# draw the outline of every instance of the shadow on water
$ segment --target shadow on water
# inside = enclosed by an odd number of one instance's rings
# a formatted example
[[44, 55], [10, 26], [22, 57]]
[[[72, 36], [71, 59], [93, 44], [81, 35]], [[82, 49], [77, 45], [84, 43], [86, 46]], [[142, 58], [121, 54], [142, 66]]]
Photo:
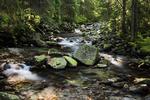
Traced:
[[[109, 86], [105, 86], [103, 83], [101, 86], [101, 82], [111, 80], [114, 78], [124, 78], [124, 77], [128, 79], [128, 76], [137, 77], [143, 74], [143, 76], [147, 75], [149, 77], [147, 73], [146, 74], [143, 72], [134, 70], [134, 71], [125, 64], [124, 63], [130, 59], [120, 56], [114, 56], [107, 54], [102, 53], [99, 55], [103, 57], [111, 63], [107, 68], [96, 68], [93, 66], [86, 66], [82, 65], [78, 66], [75, 68], [68, 68], [61, 70], [55, 70], [51, 68], [41, 69], [43, 70], [38, 70], [32, 71], [38, 74], [37, 75], [43, 78], [43, 79], [38, 86], [36, 82], [32, 82], [29, 84], [33, 84], [31, 86], [27, 85], [21, 86], [25, 88], [24, 89], [23, 91], [33, 90], [35, 91], [39, 86], [41, 90], [42, 88], [52, 87], [50, 86], [57, 88], [60, 93], [61, 90], [61, 92], [64, 96], [62, 97], [66, 97], [66, 94], [72, 96], [72, 93], [76, 97], [83, 95], [90, 95], [88, 94], [94, 95], [93, 98], [97, 96], [99, 98], [102, 96], [116, 94], [124, 95], [125, 94], [130, 94], [128, 93], [122, 93], [123, 89], [116, 90], [115, 88]], [[21, 55], [26, 58], [31, 57], [35, 56], [33, 55], [47, 54], [48, 48], [10, 48], [3, 51], [13, 54]], [[63, 47], [70, 48], [74, 51], [75, 50], [77, 50], [71, 47], [77, 47], [81, 45], [81, 40], [75, 37], [70, 40], [65, 38], [63, 42], [62, 40], [60, 43]], [[64, 52], [68, 52], [66, 49], [58, 47], [54, 47], [57, 49]], [[125, 81], [123, 81], [125, 85], [129, 80]], [[89, 99], [78, 99], [81, 100], [91, 100]], [[70, 91], [74, 90], [73, 93]], [[21, 89], [17, 91], [22, 91]], [[63, 100], [67, 100], [66, 98]], [[73, 52], [71, 51], [69, 51], [69, 52]], [[105, 94], [102, 93], [105, 92]], [[103, 100], [105, 99], [100, 99]]]

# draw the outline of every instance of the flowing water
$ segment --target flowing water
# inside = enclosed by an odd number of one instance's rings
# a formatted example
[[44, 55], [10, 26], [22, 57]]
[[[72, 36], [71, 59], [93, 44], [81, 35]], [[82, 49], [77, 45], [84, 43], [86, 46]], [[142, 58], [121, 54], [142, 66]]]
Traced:
[[[10, 65], [11, 67], [6, 68], [2, 73], [8, 77], [8, 81], [13, 79], [13, 85], [17, 80], [25, 81], [25, 83], [17, 84], [13, 87], [15, 93], [23, 100], [142, 100], [147, 93], [143, 95], [136, 93], [130, 93], [129, 90], [133, 87], [137, 89], [142, 85], [134, 84], [134, 80], [138, 75], [137, 70], [133, 75], [133, 71], [125, 64], [130, 60], [126, 57], [118, 55], [113, 55], [105, 53], [99, 53], [99, 55], [111, 63], [105, 68], [98, 68], [94, 66], [87, 66], [81, 65], [74, 68], [67, 68], [63, 70], [55, 70], [51, 68], [33, 70], [31, 71], [32, 66], [24, 64], [22, 61], [32, 58], [34, 55], [47, 54], [48, 48], [9, 48], [1, 51], [2, 52], [0, 56], [1, 58], [1, 63], [7, 60], [12, 60], [12, 62], [16, 61], [18, 63], [11, 63]], [[62, 36], [62, 40], [57, 43], [62, 47], [56, 47], [59, 51], [73, 53], [79, 48], [79, 46], [83, 44], [92, 45], [91, 41], [85, 39], [79, 35], [71, 35], [65, 34], [67, 35]], [[83, 33], [80, 30], [76, 30], [76, 34], [78, 32], [79, 34]], [[0, 91], [8, 91], [6, 88], [2, 89], [1, 87]], [[8, 85], [2, 83], [4, 86], [8, 87]], [[90, 30], [92, 26], [88, 26], [89, 30]], [[18, 75], [20, 77], [14, 77]], [[81, 26], [84, 27], [86, 26]]]
[[71, 48], [72, 52], [75, 52], [79, 47], [80, 46], [83, 44], [92, 45], [92, 42], [90, 41], [84, 40], [83, 37], [68, 37], [70, 38], [65, 38], [61, 41], [57, 43], [65, 47]]
[[38, 81], [42, 80], [42, 77], [41, 79], [38, 75], [37, 77], [37, 74], [31, 72], [30, 70], [30, 66], [28, 66], [24, 64], [19, 64], [21, 65], [15, 64], [9, 64], [7, 65], [11, 67], [6, 69], [2, 72], [2, 73], [8, 77], [11, 76], [16, 75], [25, 79], [25, 80]]

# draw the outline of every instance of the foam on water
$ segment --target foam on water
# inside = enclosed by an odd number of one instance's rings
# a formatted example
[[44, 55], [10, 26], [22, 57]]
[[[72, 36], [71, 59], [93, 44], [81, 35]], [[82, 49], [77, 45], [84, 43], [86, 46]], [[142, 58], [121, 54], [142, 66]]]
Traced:
[[12, 75], [18, 75], [25, 78], [26, 80], [30, 80], [35, 81], [42, 80], [42, 78], [41, 78], [36, 74], [32, 73], [30, 70], [30, 66], [24, 65], [26, 64], [23, 64], [19, 65], [23, 67], [18, 67], [18, 65], [16, 64], [10, 64], [11, 68], [4, 70], [3, 73], [4, 74], [8, 77]]
[[[83, 38], [78, 37], [70, 38], [72, 37], [68, 38], [65, 38], [61, 41], [57, 43], [61, 45], [62, 45], [62, 46], [71, 48], [74, 52], [75, 51], [79, 48], [80, 45], [85, 44], [90, 45], [93, 43], [91, 41], [87, 41], [82, 39]], [[84, 41], [84, 42], [83, 43], [83, 41]]]
[[115, 56], [115, 57], [112, 55], [107, 54], [103, 53], [100, 53], [100, 56], [104, 57], [104, 58], [114, 65], [121, 68], [123, 67], [123, 63], [125, 58], [124, 58], [120, 56]]
[[75, 31], [74, 29], [75, 33], [79, 34], [83, 34], [82, 33], [80, 29], [75, 29]]

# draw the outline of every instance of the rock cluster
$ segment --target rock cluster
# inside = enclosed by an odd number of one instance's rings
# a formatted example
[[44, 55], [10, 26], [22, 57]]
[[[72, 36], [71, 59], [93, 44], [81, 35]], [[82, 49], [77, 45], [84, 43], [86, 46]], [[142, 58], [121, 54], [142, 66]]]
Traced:
[[78, 63], [81, 63], [88, 66], [94, 65], [98, 59], [98, 49], [96, 47], [87, 45], [83, 45], [78, 48], [80, 49], [77, 49], [77, 50], [73, 55], [57, 51], [51, 50], [48, 51], [48, 56], [44, 55], [35, 56], [34, 59], [34, 61], [40, 65], [42, 65], [39, 63], [45, 64], [42, 62], [46, 62], [46, 65], [50, 66], [55, 69], [63, 69], [67, 67], [67, 66], [70, 67], [77, 67]]

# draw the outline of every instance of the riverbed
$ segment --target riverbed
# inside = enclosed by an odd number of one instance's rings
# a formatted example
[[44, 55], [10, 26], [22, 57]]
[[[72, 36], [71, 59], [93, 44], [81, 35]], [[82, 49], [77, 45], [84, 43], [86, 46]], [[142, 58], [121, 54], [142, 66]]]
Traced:
[[[150, 98], [149, 93], [150, 95], [150, 76], [149, 71], [144, 71], [132, 69], [128, 64], [128, 62], [133, 59], [125, 56], [111, 54], [104, 52], [99, 52], [99, 58], [107, 60], [109, 64], [103, 67], [96, 67], [96, 65], [92, 66], [87, 66], [80, 64], [75, 68], [67, 68], [60, 70], [49, 68], [42, 68], [32, 69], [34, 67], [38, 67], [31, 64], [30, 60], [36, 55], [47, 54], [49, 49], [54, 48], [62, 52], [66, 52], [72, 54], [83, 44], [92, 45], [92, 42], [82, 37], [78, 34], [79, 35], [64, 35], [58, 35], [61, 37], [61, 41], [57, 41], [59, 46], [47, 48], [38, 48], [34, 47], [26, 48], [6, 48], [0, 50], [0, 62], [1, 64], [9, 60], [9, 61], [17, 63], [24, 63], [32, 68], [28, 70], [24, 70], [31, 75], [26, 75], [27, 79], [23, 79], [20, 77], [14, 77], [10, 78], [5, 76], [1, 74], [0, 77], [0, 92], [4, 92], [17, 95], [21, 100], [149, 100]], [[29, 80], [32, 75], [36, 76], [36, 80]], [[12, 79], [12, 81], [8, 81], [8, 79]], [[24, 74], [18, 74], [21, 75], [24, 77]]]

